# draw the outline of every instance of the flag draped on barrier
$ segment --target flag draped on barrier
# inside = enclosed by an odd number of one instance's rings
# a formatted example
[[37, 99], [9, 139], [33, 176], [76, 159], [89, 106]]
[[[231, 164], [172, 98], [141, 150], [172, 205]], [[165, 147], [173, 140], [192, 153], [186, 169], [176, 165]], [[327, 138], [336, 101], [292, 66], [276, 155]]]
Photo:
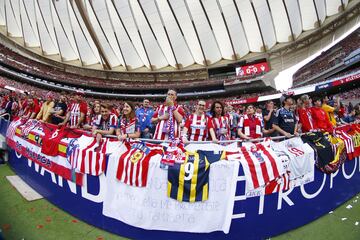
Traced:
[[[285, 191], [313, 181], [315, 166], [325, 173], [335, 172], [344, 161], [347, 154], [353, 158], [360, 157], [360, 125], [352, 124], [335, 129], [334, 134], [313, 133], [279, 142], [270, 141], [244, 144], [240, 146], [236, 143], [225, 146], [214, 144], [190, 144], [185, 148], [170, 135], [170, 144], [152, 144], [139, 141], [124, 142], [116, 139], [104, 138], [100, 147], [95, 138], [77, 130], [62, 128], [32, 120], [26, 121], [19, 119], [12, 122], [7, 129], [6, 138], [8, 145], [19, 154], [52, 172], [81, 186], [84, 174], [96, 176], [106, 173], [106, 193], [103, 208], [103, 215], [125, 222], [130, 225], [146, 229], [195, 232], [229, 231], [237, 183], [238, 171], [245, 181], [245, 198], [254, 197]], [[170, 166], [168, 171], [160, 168], [162, 158]], [[170, 123], [168, 132], [174, 132]]]

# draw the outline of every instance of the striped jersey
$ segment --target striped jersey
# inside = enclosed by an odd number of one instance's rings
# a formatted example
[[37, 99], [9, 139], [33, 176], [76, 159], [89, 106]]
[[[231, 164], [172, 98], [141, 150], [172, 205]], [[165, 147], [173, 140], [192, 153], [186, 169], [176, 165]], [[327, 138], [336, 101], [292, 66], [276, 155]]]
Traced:
[[353, 137], [349, 134], [347, 133], [351, 130], [351, 126], [349, 125], [344, 125], [346, 126], [338, 127], [335, 129], [334, 130], [334, 135], [344, 141], [347, 154], [349, 159], [353, 159], [354, 157], [355, 148], [354, 145]]
[[98, 115], [96, 120], [95, 122], [95, 126], [100, 130], [110, 130], [110, 128], [116, 129], [116, 128], [118, 124], [118, 119], [115, 114], [110, 114], [108, 118], [108, 119], [105, 120], [102, 116], [103, 115]]
[[121, 134], [132, 134], [140, 131], [140, 125], [137, 117], [135, 117], [132, 119], [130, 119], [130, 120], [124, 117], [119, 120], [119, 122], [118, 129], [119, 127]]
[[74, 143], [70, 144], [71, 147], [67, 150], [67, 158], [70, 163], [76, 170], [78, 172], [95, 176], [98, 176], [105, 172], [108, 155], [116, 151], [120, 146], [121, 142], [113, 139], [106, 138], [102, 138], [100, 145], [97, 143], [96, 138], [83, 135]]
[[204, 114], [200, 115], [200, 116], [194, 113], [189, 116], [185, 123], [185, 127], [188, 129], [187, 138], [188, 140], [193, 141], [206, 141], [209, 135], [209, 129], [214, 128], [213, 125], [211, 118], [207, 116]]
[[25, 122], [27, 123], [25, 123], [20, 127], [21, 129], [22, 137], [26, 139], [31, 131], [40, 126], [42, 126], [41, 122], [35, 119], [30, 119]]
[[[227, 160], [239, 160], [242, 166], [246, 180], [247, 184], [247, 189], [252, 190], [257, 188], [262, 187], [286, 173], [287, 168], [287, 164], [284, 164], [281, 158], [277, 158], [276, 154], [273, 152], [271, 148], [267, 147], [262, 144], [254, 144], [250, 147], [240, 147], [238, 154], [234, 154]], [[231, 159], [235, 157], [237, 159]]]
[[218, 117], [213, 117], [212, 120], [213, 125], [217, 140], [230, 140], [230, 120], [228, 116], [222, 116]]
[[159, 155], [161, 156], [163, 152], [163, 147], [160, 145], [153, 144], [141, 142], [133, 142], [131, 143], [125, 142], [127, 149], [119, 158], [117, 173], [116, 178], [124, 183], [132, 186], [141, 187], [146, 187], [149, 165], [151, 158]]
[[176, 163], [183, 163], [185, 159], [185, 153], [186, 151], [182, 142], [174, 141], [172, 141], [169, 145], [168, 147], [164, 147], [164, 153], [161, 160], [161, 164], [166, 165], [173, 165]]
[[168, 197], [172, 198], [181, 202], [190, 202], [205, 201], [208, 199], [209, 187], [209, 180], [210, 164], [219, 160], [220, 160], [222, 153], [215, 153], [212, 151], [202, 151], [201, 150], [194, 152], [185, 152], [185, 160], [183, 164], [174, 164], [173, 166], [169, 166], [168, 173], [168, 184], [167, 193]]
[[79, 122], [80, 121], [81, 113], [83, 113], [86, 117], [87, 111], [87, 105], [85, 102], [75, 103], [75, 102], [71, 104], [69, 110], [70, 113], [70, 117], [69, 121], [70, 127], [72, 126], [76, 126]]
[[[154, 137], [152, 138], [156, 139], [161, 140], [166, 140], [170, 137], [168, 135], [170, 128], [169, 124], [169, 120], [162, 120], [157, 123], [155, 130]], [[170, 109], [168, 106], [164, 105], [160, 105], [156, 110], [153, 116], [153, 118], [164, 116], [165, 114], [169, 114]], [[175, 117], [173, 117], [174, 131], [175, 138], [179, 137], [180, 133], [180, 126], [178, 122], [176, 121]], [[178, 111], [181, 116], [182, 116], [186, 115], [182, 107], [178, 105], [174, 105], [175, 109]]]

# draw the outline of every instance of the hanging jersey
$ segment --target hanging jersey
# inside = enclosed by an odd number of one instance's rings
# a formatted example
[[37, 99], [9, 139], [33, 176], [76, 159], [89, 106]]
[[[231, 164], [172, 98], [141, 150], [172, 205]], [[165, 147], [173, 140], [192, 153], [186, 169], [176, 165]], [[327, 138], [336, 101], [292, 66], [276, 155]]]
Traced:
[[10, 124], [7, 129], [6, 133], [6, 137], [7, 139], [11, 139], [12, 140], [16, 132], [16, 129], [24, 123], [23, 119], [19, 118], [18, 119], [14, 119]]
[[293, 138], [279, 142], [271, 142], [272, 149], [276, 152], [282, 152], [286, 154], [289, 158], [289, 174], [290, 180], [292, 180], [305, 175], [306, 174], [314, 171], [315, 157], [315, 153], [313, 149], [307, 144], [302, 141], [298, 136], [297, 138]]
[[192, 152], [185, 152], [185, 162], [182, 164], [175, 164], [174, 166], [170, 166], [168, 170], [168, 184], [167, 193], [168, 197], [172, 198], [181, 202], [190, 202], [205, 201], [208, 199], [209, 185], [209, 180], [210, 164], [219, 160], [220, 160], [222, 153], [217, 154], [212, 151], [203, 151], [199, 150], [199, 151], [191, 153]]
[[78, 138], [83, 134], [73, 129], [70, 129], [65, 127], [59, 128], [55, 125], [49, 124], [43, 124], [44, 137], [43, 135], [42, 137], [41, 152], [49, 156], [57, 156], [59, 151], [59, 144], [63, 138]]
[[328, 174], [336, 172], [338, 170], [342, 163], [344, 163], [346, 159], [346, 153], [344, 143], [340, 138], [337, 138], [333, 136], [329, 135], [328, 138], [331, 143], [331, 145], [333, 149], [334, 154], [333, 159], [330, 163], [319, 169], [322, 171]]
[[324, 167], [326, 165], [331, 162], [334, 158], [334, 152], [330, 142], [327, 140], [322, 132], [309, 132], [304, 135], [301, 138], [304, 142], [309, 144], [314, 150], [316, 155], [317, 155], [316, 160], [316, 165], [320, 168]]
[[354, 151], [353, 156], [355, 157], [359, 157], [360, 155], [360, 129], [359, 124], [353, 124], [352, 123], [351, 128], [348, 133], [352, 137], [354, 146]]
[[84, 135], [79, 138], [77, 144], [79, 145], [75, 151], [74, 155], [77, 157], [71, 161], [74, 161], [73, 165], [75, 165], [78, 172], [95, 176], [101, 175], [106, 169], [106, 162], [108, 158], [108, 155], [116, 151], [121, 145], [120, 141], [114, 140], [115, 139], [104, 138], [101, 140], [100, 147], [99, 145], [94, 137], [89, 137]]
[[228, 116], [222, 116], [220, 117], [214, 117], [213, 116], [212, 121], [214, 127], [215, 135], [216, 133], [216, 138], [221, 141], [222, 140], [230, 140], [230, 121]]
[[196, 115], [198, 114], [193, 114], [189, 116], [185, 123], [185, 127], [188, 129], [188, 135], [187, 139], [191, 141], [205, 141], [208, 137], [210, 129], [214, 127], [210, 118], [204, 114], [200, 116]]
[[31, 131], [39, 126], [41, 126], [41, 122], [35, 119], [30, 119], [20, 127], [21, 129], [21, 133], [23, 138], [26, 139], [28, 136], [30, 132]]
[[290, 181], [291, 183], [290, 176], [290, 172], [287, 172], [278, 178], [268, 183], [265, 187], [265, 195], [279, 192], [283, 192], [287, 191], [290, 187]]
[[[170, 128], [169, 126], [170, 124], [168, 120], [162, 120], [158, 122], [156, 126], [154, 135], [154, 139], [162, 140], [166, 140], [170, 137], [168, 135]], [[160, 105], [156, 110], [153, 116], [153, 118], [164, 116], [165, 114], [169, 114], [169, 107], [165, 105]], [[176, 120], [173, 116], [174, 132], [175, 138], [178, 138], [180, 134], [180, 126]], [[177, 105], [175, 105], [176, 110], [178, 111], [180, 115], [184, 117], [185, 113], [182, 107]]]
[[354, 144], [352, 136], [347, 133], [348, 132], [349, 132], [351, 127], [349, 125], [345, 125], [347, 126], [336, 128], [334, 131], [334, 135], [344, 141], [345, 147], [348, 157], [350, 160], [354, 158], [354, 150], [355, 152]]
[[285, 162], [283, 158], [278, 158], [273, 150], [269, 147], [263, 144], [259, 143], [257, 144], [252, 144], [245, 147], [245, 146], [240, 147], [239, 151], [233, 152], [226, 152], [226, 154], [223, 154], [222, 159], [231, 160], [235, 160], [240, 161], [243, 169], [246, 180], [246, 186], [247, 192], [264, 186], [273, 180], [284, 174], [288, 169], [288, 157]]
[[80, 121], [81, 113], [83, 113], [86, 117], [87, 109], [87, 105], [85, 102], [77, 103], [75, 103], [75, 102], [71, 104], [69, 109], [70, 113], [70, 118], [69, 120], [70, 126], [76, 126]]
[[120, 157], [117, 172], [117, 179], [126, 184], [133, 186], [142, 187], [146, 187], [147, 183], [147, 178], [150, 159], [158, 155], [162, 156], [163, 150], [161, 145], [152, 144], [141, 142], [134, 142], [130, 145], [129, 143], [125, 143], [128, 150], [123, 153]]
[[176, 163], [182, 164], [185, 160], [185, 154], [186, 150], [184, 148], [184, 144], [177, 141], [174, 141], [170, 143], [168, 147], [166, 147], [163, 155], [161, 160], [161, 164], [166, 165], [172, 166]]

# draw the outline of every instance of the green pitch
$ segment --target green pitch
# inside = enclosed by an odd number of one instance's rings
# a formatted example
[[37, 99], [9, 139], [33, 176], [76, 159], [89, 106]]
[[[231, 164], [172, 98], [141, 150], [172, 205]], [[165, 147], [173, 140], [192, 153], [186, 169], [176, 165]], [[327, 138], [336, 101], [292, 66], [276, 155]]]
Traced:
[[[30, 202], [26, 201], [7, 180], [4, 176], [15, 175], [8, 165], [0, 165], [0, 226], [2, 237], [7, 240], [19, 240], [23, 239], [28, 240], [76, 240], [80, 239], [93, 240], [119, 240], [124, 238], [114, 235], [87, 224], [59, 209], [44, 199]], [[339, 207], [330, 214], [328, 214], [313, 222], [304, 226], [271, 239], [284, 240], [294, 239], [295, 240], [311, 240], [315, 239], [334, 240], [344, 239], [349, 240], [360, 240], [360, 193], [346, 203]], [[349, 205], [353, 207], [349, 209], [345, 208]], [[357, 221], [359, 225], [355, 225]]]

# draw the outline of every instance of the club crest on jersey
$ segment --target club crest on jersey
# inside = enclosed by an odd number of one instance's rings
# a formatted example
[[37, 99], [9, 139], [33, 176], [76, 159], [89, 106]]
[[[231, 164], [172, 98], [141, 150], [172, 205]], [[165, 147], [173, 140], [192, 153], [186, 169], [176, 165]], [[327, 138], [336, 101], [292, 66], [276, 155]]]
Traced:
[[259, 163], [263, 163], [265, 161], [261, 154], [262, 153], [257, 152], [253, 152], [251, 153], [255, 156]]
[[72, 163], [70, 162], [75, 159], [70, 159], [72, 158], [71, 157], [74, 153], [77, 148], [79, 148], [78, 140], [76, 139], [71, 139], [71, 140], [68, 144], [66, 150], [66, 154], [67, 158], [66, 158], [69, 163]]
[[188, 161], [194, 161], [195, 160], [195, 156], [191, 155], [188, 157]]
[[132, 163], [136, 163], [141, 159], [144, 157], [144, 152], [143, 152], [140, 150], [136, 151], [131, 157], [130, 160]]

